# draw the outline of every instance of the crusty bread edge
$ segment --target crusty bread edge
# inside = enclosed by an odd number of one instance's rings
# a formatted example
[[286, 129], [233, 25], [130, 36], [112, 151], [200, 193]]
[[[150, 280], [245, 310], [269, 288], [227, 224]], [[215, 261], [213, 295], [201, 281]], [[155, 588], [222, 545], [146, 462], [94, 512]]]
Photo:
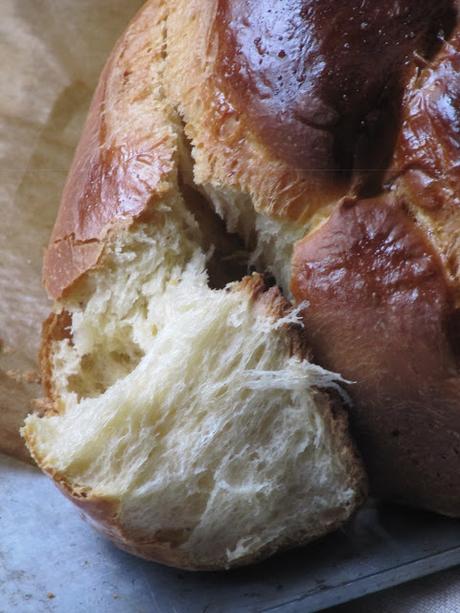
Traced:
[[[147, 78], [145, 65], [146, 55], [142, 55], [143, 64], [137, 61], [138, 46], [143, 44], [149, 47], [152, 24], [156, 27], [155, 33], [159, 34], [166, 12], [163, 0], [148, 0], [133, 18], [125, 31], [118, 40], [103, 69], [98, 83], [64, 188], [56, 220], [43, 262], [43, 283], [53, 301], [65, 298], [85, 274], [97, 266], [103, 256], [104, 248], [120, 230], [128, 228], [133, 222], [149, 217], [156, 201], [164, 197], [173, 186], [168, 180], [174, 165], [170, 142], [154, 142], [154, 136], [148, 130], [143, 134], [136, 134], [136, 140], [123, 139], [122, 144], [125, 148], [129, 147], [129, 160], [116, 159], [117, 149], [112, 140], [117, 136], [107, 123], [115, 102], [120, 108], [130, 103], [122, 88], [121, 77], [135, 72], [137, 83], [142, 83]], [[104, 211], [100, 216], [94, 214], [96, 203], [92, 201], [91, 190], [96, 190], [103, 184], [106, 177], [138, 156], [143, 159], [148, 155], [154, 156], [157, 168], [148, 181], [138, 181], [129, 166], [124, 167], [124, 190], [122, 200], [118, 202], [112, 185], [104, 185], [112, 200], [108, 204], [106, 196]], [[158, 48], [156, 52], [160, 57], [163, 49]]]

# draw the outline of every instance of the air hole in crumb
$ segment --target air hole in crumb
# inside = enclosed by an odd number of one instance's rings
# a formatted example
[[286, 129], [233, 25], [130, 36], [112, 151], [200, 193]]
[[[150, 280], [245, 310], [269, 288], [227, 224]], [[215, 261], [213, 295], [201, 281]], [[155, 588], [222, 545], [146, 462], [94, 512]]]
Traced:
[[132, 341], [127, 333], [124, 346], [116, 350], [109, 351], [105, 348], [98, 345], [93, 350], [91, 354], [85, 355], [81, 358], [79, 372], [68, 377], [67, 384], [68, 391], [76, 394], [79, 400], [86, 398], [94, 398], [102, 394], [120, 378], [125, 376], [135, 368], [143, 356], [143, 353], [137, 345]]
[[179, 186], [187, 208], [192, 213], [201, 229], [202, 237], [202, 247], [204, 251], [210, 254], [207, 265], [207, 270], [209, 279], [208, 283], [211, 289], [223, 289], [229, 282], [239, 281], [248, 274], [249, 264], [249, 254], [245, 247], [243, 240], [237, 234], [228, 232], [224, 221], [218, 216], [205, 196], [195, 187], [190, 184], [192, 173], [186, 170], [193, 167], [190, 142], [185, 139], [182, 151], [184, 158], [182, 162], [182, 170], [179, 182]]

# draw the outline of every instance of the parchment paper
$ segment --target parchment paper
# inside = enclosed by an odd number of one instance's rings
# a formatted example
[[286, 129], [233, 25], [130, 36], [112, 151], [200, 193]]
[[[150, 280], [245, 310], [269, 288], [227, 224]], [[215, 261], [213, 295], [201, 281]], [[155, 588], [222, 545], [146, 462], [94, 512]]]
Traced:
[[100, 70], [114, 43], [138, 8], [143, 4], [143, 0], [0, 0], [0, 306], [0, 450], [25, 459], [27, 455], [17, 430], [36, 399], [41, 395], [38, 372], [37, 358], [42, 320], [49, 314], [50, 306], [41, 284], [41, 260], [55, 217], [60, 195], [85, 116]]

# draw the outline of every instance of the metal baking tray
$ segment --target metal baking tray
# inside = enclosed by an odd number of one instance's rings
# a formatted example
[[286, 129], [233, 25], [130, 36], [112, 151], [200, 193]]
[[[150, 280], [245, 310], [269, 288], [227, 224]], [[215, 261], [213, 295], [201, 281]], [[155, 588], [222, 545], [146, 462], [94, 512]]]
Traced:
[[290, 613], [317, 611], [460, 563], [460, 522], [425, 513], [368, 503], [345, 528], [305, 548], [287, 552], [259, 565], [225, 573], [190, 573], [167, 568], [135, 558], [118, 550], [81, 520], [78, 510], [58, 492], [52, 483], [35, 469], [0, 455], [0, 612], [51, 613], [218, 613], [257, 612]]

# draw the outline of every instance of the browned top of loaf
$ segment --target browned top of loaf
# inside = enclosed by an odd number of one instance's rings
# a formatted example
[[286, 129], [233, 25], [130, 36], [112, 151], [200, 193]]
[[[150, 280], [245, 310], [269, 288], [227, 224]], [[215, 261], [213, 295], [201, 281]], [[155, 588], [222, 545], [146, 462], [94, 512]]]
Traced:
[[307, 0], [264, 2], [215, 0], [210, 11], [202, 11], [202, 0], [171, 0], [168, 24], [168, 64], [167, 77], [171, 98], [186, 120], [186, 131], [196, 146], [196, 176], [202, 184], [210, 183], [250, 194], [256, 209], [274, 216], [307, 223], [317, 211], [326, 208], [325, 215], [342, 196], [373, 190], [389, 160], [398, 127], [402, 93], [411, 73], [415, 55], [428, 58], [437, 53], [440, 32], [449, 33], [456, 18], [452, 0], [434, 3], [429, 0], [328, 2], [323, 0]]
[[397, 177], [404, 176], [404, 180], [411, 183], [413, 190], [413, 196], [417, 197], [418, 205], [428, 210], [436, 210], [443, 206], [456, 209], [460, 204], [459, 180], [460, 176], [459, 154], [460, 140], [460, 30], [458, 27], [433, 62], [425, 65], [413, 75], [410, 85], [406, 90], [402, 105], [402, 123], [395, 149], [395, 155], [390, 172]]
[[324, 181], [334, 181], [355, 166], [358, 145], [375, 151], [375, 143], [368, 141], [367, 115], [384, 112], [388, 99], [398, 95], [409, 62], [414, 51], [429, 52], [433, 37], [441, 27], [449, 1], [434, 2], [430, 0], [374, 1], [351, 0], [347, 2], [326, 2], [322, 0], [250, 0], [238, 1], [220, 0], [216, 22], [220, 39], [217, 69], [222, 77], [220, 85], [237, 109], [243, 109], [262, 142], [292, 165], [307, 172], [324, 172]]

